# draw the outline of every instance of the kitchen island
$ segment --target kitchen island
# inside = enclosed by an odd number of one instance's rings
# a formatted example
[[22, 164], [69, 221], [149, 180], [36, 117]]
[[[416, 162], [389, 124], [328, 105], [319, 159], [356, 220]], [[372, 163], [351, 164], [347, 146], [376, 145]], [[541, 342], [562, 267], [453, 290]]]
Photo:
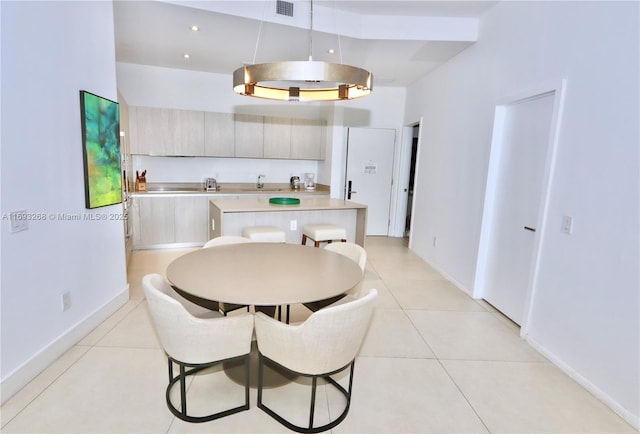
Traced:
[[219, 183], [216, 191], [207, 191], [201, 183], [147, 183], [147, 191], [138, 191], [130, 193], [129, 223], [131, 228], [133, 249], [181, 248], [202, 246], [209, 238], [209, 200], [225, 198], [233, 199], [253, 197], [268, 198], [275, 196], [301, 197], [329, 197], [329, 187], [318, 184], [314, 190], [301, 189], [297, 190], [291, 189], [289, 183], [265, 183], [259, 190], [255, 183]]
[[223, 235], [241, 235], [243, 228], [251, 226], [275, 226], [285, 230], [287, 243], [300, 243], [302, 236], [302, 227], [307, 224], [335, 224], [345, 227], [347, 231], [347, 240], [364, 246], [366, 231], [367, 206], [355, 202], [325, 197], [302, 197], [299, 204], [291, 205], [270, 204], [268, 197], [242, 197], [238, 198], [217, 198], [209, 201], [209, 216], [210, 220], [209, 239]]

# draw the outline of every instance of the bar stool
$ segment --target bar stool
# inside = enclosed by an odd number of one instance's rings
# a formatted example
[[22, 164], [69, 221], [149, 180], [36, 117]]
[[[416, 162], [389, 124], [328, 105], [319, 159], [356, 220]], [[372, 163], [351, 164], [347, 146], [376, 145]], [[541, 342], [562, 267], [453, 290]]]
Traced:
[[314, 247], [319, 247], [320, 242], [330, 242], [339, 240], [346, 243], [347, 233], [346, 229], [340, 226], [329, 224], [312, 224], [310, 225], [304, 225], [301, 245], [306, 245], [307, 238], [308, 238], [314, 241]]
[[286, 242], [285, 231], [277, 227], [271, 226], [254, 226], [252, 227], [247, 227], [243, 228], [242, 232], [242, 236], [249, 239], [253, 242], [261, 242], [282, 243]]

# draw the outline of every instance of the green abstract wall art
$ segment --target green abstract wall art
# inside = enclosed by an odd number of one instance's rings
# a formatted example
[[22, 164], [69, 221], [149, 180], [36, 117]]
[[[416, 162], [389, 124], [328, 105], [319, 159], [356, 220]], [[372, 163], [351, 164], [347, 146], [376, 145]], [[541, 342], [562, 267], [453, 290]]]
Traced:
[[120, 141], [120, 119], [118, 103], [101, 97], [85, 91], [80, 91], [81, 114], [85, 187], [85, 196], [86, 208], [91, 209], [116, 204], [122, 202], [122, 187]]

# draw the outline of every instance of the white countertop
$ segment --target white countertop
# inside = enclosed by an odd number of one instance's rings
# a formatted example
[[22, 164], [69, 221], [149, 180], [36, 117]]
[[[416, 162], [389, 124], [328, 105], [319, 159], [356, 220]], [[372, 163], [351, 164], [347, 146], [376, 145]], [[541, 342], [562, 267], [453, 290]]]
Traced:
[[[350, 201], [325, 197], [300, 197], [300, 204], [292, 205], [282, 205], [269, 203], [269, 197], [241, 197], [239, 198], [220, 198], [212, 199], [210, 202], [224, 213], [243, 212], [303, 211], [318, 210], [360, 209], [367, 209], [366, 205]], [[273, 197], [278, 195], [269, 195]]]

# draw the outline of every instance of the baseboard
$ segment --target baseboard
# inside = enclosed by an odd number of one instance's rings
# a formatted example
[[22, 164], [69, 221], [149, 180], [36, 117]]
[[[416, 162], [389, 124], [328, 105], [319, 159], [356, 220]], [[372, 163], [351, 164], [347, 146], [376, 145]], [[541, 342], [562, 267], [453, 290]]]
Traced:
[[472, 293], [469, 289], [465, 287], [462, 283], [458, 281], [442, 269], [431, 262], [423, 258], [420, 258], [424, 261], [431, 267], [440, 273], [444, 278], [450, 282], [460, 290], [469, 296], [473, 298]]
[[544, 346], [528, 336], [524, 338], [531, 346], [545, 357], [567, 375], [588, 391], [637, 430], [640, 430], [640, 415], [635, 414], [623, 407], [613, 398], [580, 374], [554, 354], [546, 349]]
[[[523, 337], [534, 349], [540, 353], [567, 375], [583, 387], [637, 430], [640, 430], [640, 415], [634, 414], [619, 404], [616, 400], [596, 386], [564, 362], [558, 357], [536, 341], [527, 335]], [[472, 293], [463, 285], [458, 282], [441, 269], [429, 261], [425, 261], [459, 289], [472, 297]]]
[[27, 361], [6, 377], [0, 382], [1, 402], [2, 405], [10, 398], [78, 342], [121, 307], [129, 301], [129, 283], [124, 290], [90, 314]]

